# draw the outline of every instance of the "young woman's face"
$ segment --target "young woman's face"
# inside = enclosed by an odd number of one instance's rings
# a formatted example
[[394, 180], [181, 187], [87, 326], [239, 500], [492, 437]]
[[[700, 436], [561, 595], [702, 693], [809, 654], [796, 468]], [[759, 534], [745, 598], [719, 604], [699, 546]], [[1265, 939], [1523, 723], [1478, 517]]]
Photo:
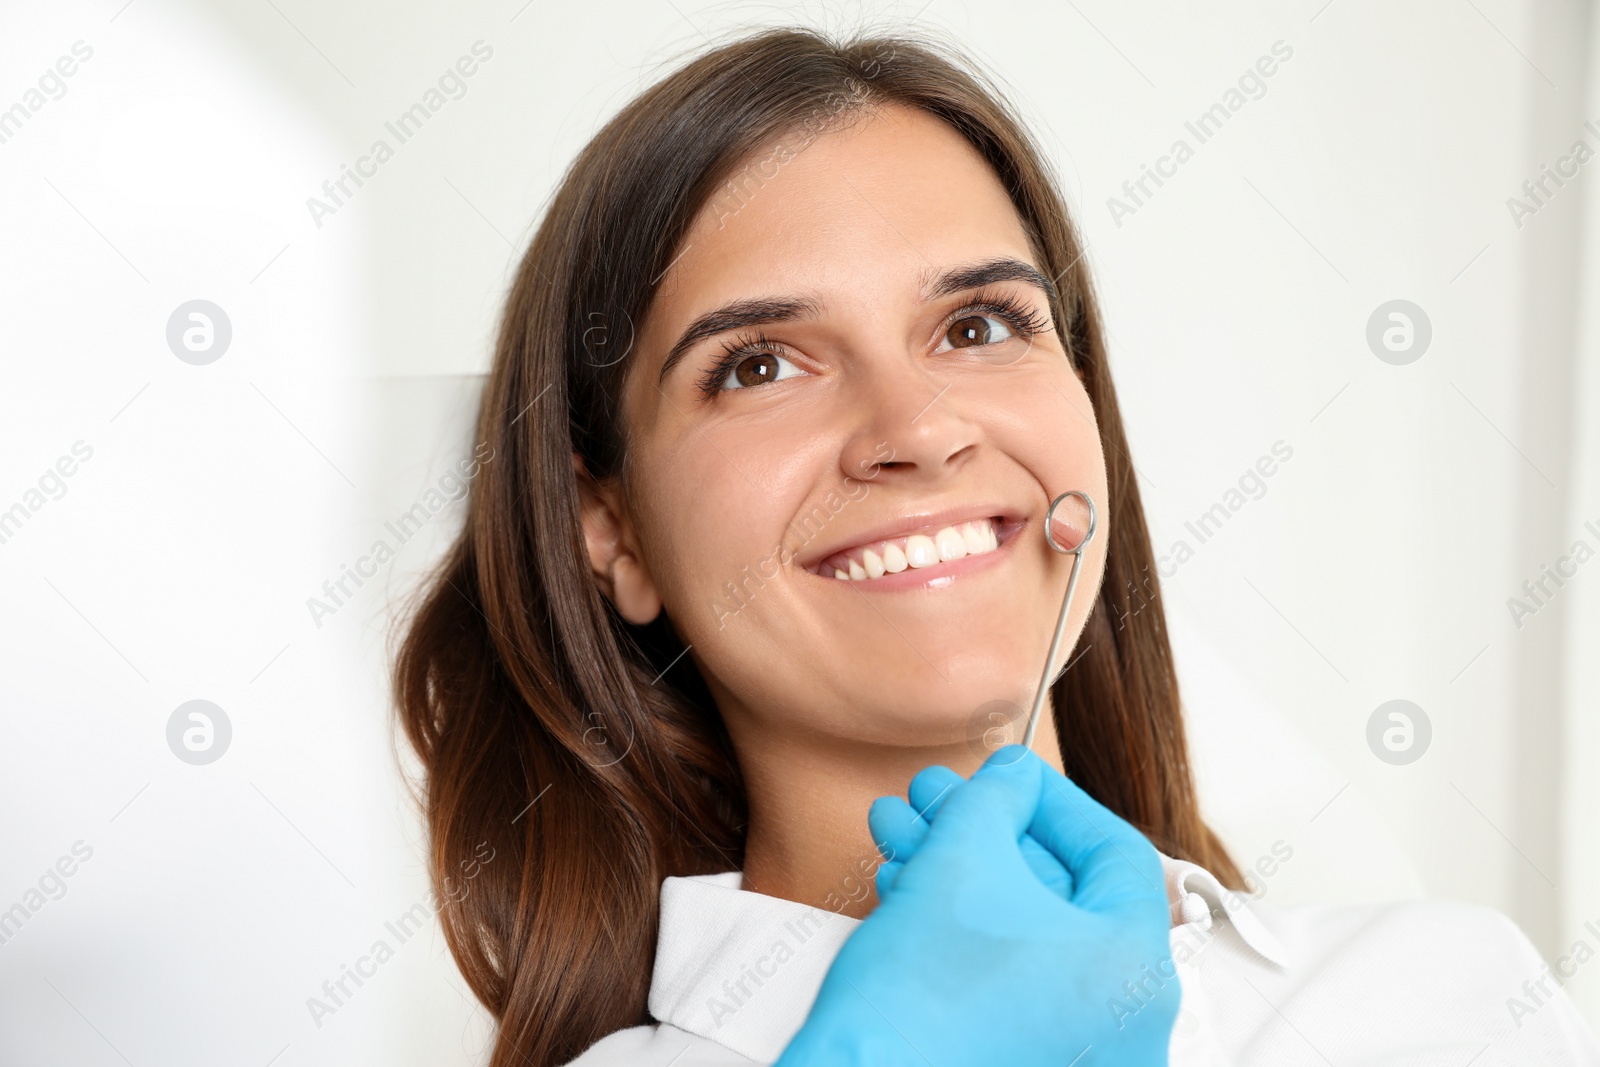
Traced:
[[1044, 281], [1017, 213], [993, 172], [958, 133], [925, 113], [893, 106], [794, 147], [759, 153], [698, 216], [637, 335], [625, 396], [630, 456], [624, 506], [651, 593], [632, 604], [660, 601], [710, 685], [736, 741], [755, 730], [890, 745], [951, 744], [990, 724], [978, 710], [1000, 699], [1026, 708], [1033, 696], [1071, 566], [1044, 543], [1043, 520], [1051, 498], [1071, 488], [1088, 492], [1098, 504], [1099, 527], [1085, 557], [1069, 635], [1076, 635], [1096, 598], [1109, 531], [1105, 466], [1092, 406], [1052, 325]]

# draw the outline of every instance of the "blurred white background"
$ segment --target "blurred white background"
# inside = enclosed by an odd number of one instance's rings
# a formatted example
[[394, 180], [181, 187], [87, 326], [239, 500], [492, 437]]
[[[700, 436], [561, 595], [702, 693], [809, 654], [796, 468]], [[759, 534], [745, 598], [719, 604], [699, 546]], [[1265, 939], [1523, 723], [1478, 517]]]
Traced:
[[[77, 0], [0, 8], [0, 650], [0, 811], [0, 1060], [7, 1064], [430, 1064], [479, 1062], [490, 1031], [432, 924], [401, 945], [385, 925], [428, 901], [422, 831], [402, 783], [383, 672], [392, 605], [449, 540], [462, 510], [450, 500], [331, 616], [306, 607], [467, 453], [476, 394], [510, 272], [564, 166], [614, 108], [707, 38], [762, 23], [936, 28], [971, 48], [1005, 84], [1057, 164], [1087, 239], [1157, 551], [1194, 550], [1166, 578], [1207, 813], [1246, 865], [1282, 839], [1294, 854], [1263, 886], [1270, 901], [1446, 895], [1504, 909], [1552, 960], [1600, 928], [1600, 718], [1600, 350], [1600, 78], [1600, 24], [1577, 0], [1342, 0], [868, 5], [629, 3]], [[174, 710], [196, 698], [221, 707], [232, 733], [221, 759], [191, 766], [167, 744]], [[169, 317], [193, 299], [222, 308], [232, 339], [209, 364], [180, 361], [167, 341]], [[1420, 307], [1432, 339], [1392, 364], [1368, 346], [1368, 319], [1393, 299]], [[1432, 735], [1390, 763], [1368, 743], [1369, 719], [1395, 698], [1420, 707]], [[1278, 441], [1293, 454], [1202, 544], [1190, 529]], [[470, 55], [477, 69], [404, 145], [385, 129]], [[396, 952], [330, 1015], [307, 1005], [382, 938]], [[1203, 144], [1188, 128], [1276, 46], [1278, 63]], [[395, 152], [330, 214], [307, 205], [382, 138]], [[1194, 155], [1139, 201], [1124, 191], [1182, 138]], [[1538, 604], [1522, 588], [1582, 542], [1585, 562]], [[1587, 962], [1566, 988], [1600, 1027], [1600, 962]]]

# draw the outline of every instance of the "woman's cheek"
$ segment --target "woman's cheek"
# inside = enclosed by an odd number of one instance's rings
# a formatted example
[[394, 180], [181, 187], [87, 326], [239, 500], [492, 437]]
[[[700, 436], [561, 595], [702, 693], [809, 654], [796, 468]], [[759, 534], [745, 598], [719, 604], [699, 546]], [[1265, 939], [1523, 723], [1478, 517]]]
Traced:
[[676, 491], [685, 506], [677, 510], [667, 535], [651, 546], [651, 566], [666, 611], [686, 641], [720, 639], [751, 619], [750, 609], [780, 576], [788, 556], [780, 547], [779, 534], [785, 524], [756, 506], [766, 501], [735, 475], [737, 486], [718, 480], [679, 483]]
[[1093, 495], [1098, 509], [1104, 512], [1106, 475], [1104, 456], [1092, 405], [1071, 371], [1061, 375], [1037, 376], [1043, 380], [1011, 383], [1011, 387], [984, 398], [989, 438], [998, 449], [1031, 473], [1048, 499], [1073, 488]]

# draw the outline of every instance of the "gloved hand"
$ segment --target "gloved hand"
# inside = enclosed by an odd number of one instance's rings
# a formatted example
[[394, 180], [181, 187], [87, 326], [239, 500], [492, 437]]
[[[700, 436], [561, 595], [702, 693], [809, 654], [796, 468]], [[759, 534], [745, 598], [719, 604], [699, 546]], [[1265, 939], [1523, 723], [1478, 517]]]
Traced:
[[[913, 779], [908, 790], [910, 805], [896, 797], [880, 797], [869, 810], [869, 824], [873, 837], [886, 861], [878, 869], [876, 880], [879, 900], [885, 899], [904, 862], [917, 852], [926, 836], [939, 807], [949, 791], [967, 781], [954, 771], [939, 764], [926, 768]], [[1023, 858], [1041, 882], [1065, 900], [1071, 900], [1072, 876], [1063, 864], [1028, 833], [1018, 841]]]
[[[1170, 916], [1159, 856], [1145, 838], [1024, 747], [999, 748], [968, 782], [941, 766], [920, 772], [908, 791], [927, 816], [895, 797], [875, 801], [870, 819], [876, 837], [896, 857], [879, 872], [880, 904], [848, 938], [825, 978], [809, 1016], [774, 1067], [990, 1067], [1164, 1066], [1181, 993], [1170, 960]], [[1131, 999], [1126, 982], [1141, 992]], [[1126, 1005], [1142, 1003], [1130, 1016]]]

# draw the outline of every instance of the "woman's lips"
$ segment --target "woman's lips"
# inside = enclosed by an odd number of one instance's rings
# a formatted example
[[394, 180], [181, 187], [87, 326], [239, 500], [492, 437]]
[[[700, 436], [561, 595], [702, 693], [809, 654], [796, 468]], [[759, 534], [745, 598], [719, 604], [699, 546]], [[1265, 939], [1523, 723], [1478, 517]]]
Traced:
[[805, 569], [821, 577], [851, 582], [888, 589], [923, 584], [940, 576], [969, 571], [989, 563], [1024, 522], [998, 515], [953, 523], [893, 537], [868, 541], [831, 553]]

